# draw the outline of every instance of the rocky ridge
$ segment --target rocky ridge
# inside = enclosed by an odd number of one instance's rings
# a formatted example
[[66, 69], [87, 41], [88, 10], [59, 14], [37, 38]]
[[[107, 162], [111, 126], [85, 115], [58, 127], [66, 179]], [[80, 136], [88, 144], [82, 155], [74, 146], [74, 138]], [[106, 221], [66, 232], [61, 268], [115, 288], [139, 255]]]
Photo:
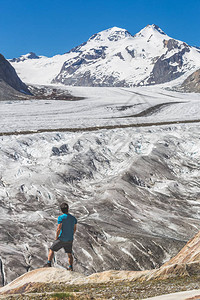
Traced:
[[180, 89], [186, 92], [195, 92], [200, 93], [200, 69], [194, 72], [184, 81], [180, 87]]
[[15, 70], [11, 65], [4, 57], [1, 53], [0, 56], [0, 99], [7, 99], [19, 98], [23, 98], [23, 94], [29, 95], [31, 94], [26, 85], [21, 80], [18, 76]]
[[[64, 269], [54, 268], [43, 268], [32, 271], [21, 276], [6, 286], [0, 289], [0, 295], [17, 294], [24, 292], [28, 295], [30, 292], [34, 294], [37, 291], [41, 291], [43, 285], [43, 293], [45, 292], [45, 288], [49, 291], [53, 292], [53, 289], [56, 289], [56, 283], [61, 285], [59, 289], [63, 288], [63, 284], [70, 286], [82, 286], [82, 295], [85, 285], [85, 289], [93, 284], [93, 291], [95, 286], [95, 284], [97, 288], [99, 284], [107, 284], [108, 290], [115, 282], [117, 287], [117, 285], [123, 282], [123, 286], [128, 287], [129, 291], [128, 295], [130, 296], [131, 285], [136, 287], [138, 281], [141, 284], [140, 289], [144, 288], [144, 286], [149, 284], [154, 290], [153, 294], [155, 295], [161, 293], [161, 288], [159, 290], [158, 286], [162, 287], [162, 281], [165, 283], [170, 283], [169, 279], [173, 277], [174, 283], [178, 277], [178, 282], [181, 286], [181, 278], [184, 278], [182, 285], [184, 281], [187, 287], [188, 282], [187, 278], [191, 277], [200, 275], [200, 252], [199, 248], [200, 240], [200, 232], [190, 240], [177, 255], [158, 269], [142, 271], [112, 271], [114, 270], [94, 274], [87, 276], [74, 272], [69, 272]], [[116, 299], [120, 299], [120, 293], [118, 290], [118, 295], [112, 294]], [[188, 289], [192, 289], [195, 285], [190, 285]], [[107, 299], [109, 298], [101, 297], [98, 299]], [[92, 299], [94, 298], [89, 298], [85, 297], [85, 299]], [[137, 289], [135, 289], [135, 294], [137, 293]], [[195, 296], [197, 294], [194, 290]], [[157, 292], [155, 288], [158, 288]], [[136, 296], [134, 299], [138, 299]], [[81, 297], [76, 299], [82, 299]], [[126, 293], [126, 298], [128, 298]]]
[[10, 59], [10, 62], [21, 62], [28, 59], [39, 59], [40, 57], [35, 54], [36, 53], [30, 52], [28, 54], [20, 56], [21, 57]]

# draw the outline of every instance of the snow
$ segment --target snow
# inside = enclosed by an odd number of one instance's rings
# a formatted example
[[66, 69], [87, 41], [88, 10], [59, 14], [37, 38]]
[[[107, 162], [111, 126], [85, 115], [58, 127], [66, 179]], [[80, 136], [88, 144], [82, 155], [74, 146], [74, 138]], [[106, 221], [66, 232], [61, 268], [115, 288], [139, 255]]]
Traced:
[[[57, 55], [51, 58], [43, 56], [40, 56], [39, 59], [28, 59], [18, 62], [13, 62], [11, 63], [16, 70], [18, 75], [22, 81], [32, 84], [47, 84], [51, 83], [52, 79], [59, 73], [63, 64], [66, 60], [68, 56], [65, 54], [61, 55]], [[25, 55], [26, 56], [29, 54]]]
[[120, 40], [118, 39], [123, 39], [127, 37], [131, 37], [131, 34], [125, 29], [124, 29], [114, 26], [114, 27], [104, 30], [95, 35], [94, 35], [87, 41], [94, 42], [94, 46], [95, 45], [97, 41], [98, 43], [103, 41], [104, 43], [105, 39], [109, 44], [109, 40], [111, 42]]
[[[164, 121], [199, 120], [200, 109], [199, 102], [199, 94], [185, 94], [174, 92], [167, 92], [160, 88], [155, 87], [151, 88], [147, 87], [139, 88], [96, 88], [66, 87], [73, 95], [85, 97], [85, 99], [78, 101], [44, 100], [5, 101], [0, 103], [1, 118], [0, 120], [1, 132], [15, 132], [45, 129], [74, 128], [79, 128], [105, 126], [111, 125], [116, 127], [120, 124], [125, 124], [158, 123]], [[156, 105], [168, 103], [167, 105], [157, 109], [147, 116], [135, 117], [138, 113]], [[138, 147], [136, 151], [140, 151]]]
[[89, 253], [89, 252], [84, 249], [82, 249], [82, 251], [87, 258], [87, 259], [92, 260], [93, 260], [93, 258]]
[[[85, 72], [89, 72], [101, 83], [105, 78], [105, 76], [114, 76], [117, 81], [124, 81], [130, 86], [139, 84], [141, 85], [146, 84], [149, 77], [153, 69], [154, 64], [158, 57], [164, 55], [163, 59], [168, 58], [187, 45], [180, 41], [176, 40], [180, 49], [169, 50], [163, 43], [171, 38], [155, 25], [149, 25], [133, 36], [127, 30], [116, 27], [111, 28], [100, 32], [88, 39], [88, 41], [67, 53], [50, 57], [40, 56], [39, 59], [27, 59], [28, 54], [24, 56], [25, 60], [18, 62], [12, 62], [13, 67], [15, 68], [19, 76], [24, 82], [32, 84], [50, 84], [57, 75], [62, 83], [66, 78], [70, 78], [73, 76], [64, 69], [60, 72], [65, 62], [66, 68], [75, 64], [79, 64], [80, 58], [86, 62], [81, 64], [74, 74], [84, 76]], [[189, 47], [190, 51], [185, 53], [183, 57], [183, 66], [181, 70], [182, 73], [194, 71], [200, 67], [200, 52], [194, 47]], [[106, 56], [93, 59], [86, 57], [95, 55], [94, 50], [99, 51], [103, 50]], [[134, 57], [130, 54], [129, 50], [134, 50]]]

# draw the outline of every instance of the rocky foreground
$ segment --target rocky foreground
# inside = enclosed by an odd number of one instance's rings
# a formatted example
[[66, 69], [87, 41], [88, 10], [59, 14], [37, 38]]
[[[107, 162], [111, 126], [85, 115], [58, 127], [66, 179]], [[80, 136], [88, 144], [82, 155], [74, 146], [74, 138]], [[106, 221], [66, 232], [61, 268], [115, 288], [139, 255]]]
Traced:
[[114, 271], [114, 270], [93, 274], [88, 276], [75, 272], [70, 272], [63, 268], [41, 268], [27, 273], [21, 276], [9, 284], [0, 289], [0, 297], [4, 299], [142, 299], [166, 293], [165, 294], [189, 290], [195, 290], [189, 297], [181, 296], [173, 299], [199, 299], [197, 293], [196, 289], [200, 289], [200, 231], [196, 236], [189, 241], [178, 254], [158, 269], [142, 271]]

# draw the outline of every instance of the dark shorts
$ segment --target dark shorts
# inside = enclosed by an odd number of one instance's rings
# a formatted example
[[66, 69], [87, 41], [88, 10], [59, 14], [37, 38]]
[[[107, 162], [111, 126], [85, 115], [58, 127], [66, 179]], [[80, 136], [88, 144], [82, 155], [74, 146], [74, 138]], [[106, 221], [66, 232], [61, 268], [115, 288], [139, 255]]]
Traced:
[[51, 250], [56, 252], [62, 248], [64, 248], [65, 252], [68, 253], [72, 253], [72, 247], [73, 241], [71, 241], [65, 242], [58, 239], [59, 240], [55, 240], [51, 246], [50, 248]]

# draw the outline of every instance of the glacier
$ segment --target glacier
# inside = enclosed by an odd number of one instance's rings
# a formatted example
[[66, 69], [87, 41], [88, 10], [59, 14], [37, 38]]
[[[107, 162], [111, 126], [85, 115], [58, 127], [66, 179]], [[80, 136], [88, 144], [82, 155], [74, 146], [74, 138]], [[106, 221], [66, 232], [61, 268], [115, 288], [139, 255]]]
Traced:
[[[199, 230], [200, 209], [199, 160], [200, 153], [199, 106], [199, 94], [188, 94], [165, 90], [160, 87], [122, 88], [105, 88], [65, 87], [72, 95], [84, 97], [84, 100], [75, 101], [45, 100], [7, 101], [0, 102], [1, 117], [0, 148], [0, 239], [0, 284], [5, 284], [25, 272], [42, 266], [46, 261], [49, 246], [54, 238], [57, 218], [59, 214], [59, 204], [64, 201], [69, 202], [70, 212], [78, 218], [78, 230], [74, 244], [75, 270], [87, 274], [112, 269], [140, 270], [156, 268], [180, 250], [187, 240]], [[65, 267], [68, 261], [62, 251], [55, 256], [55, 266]]]

